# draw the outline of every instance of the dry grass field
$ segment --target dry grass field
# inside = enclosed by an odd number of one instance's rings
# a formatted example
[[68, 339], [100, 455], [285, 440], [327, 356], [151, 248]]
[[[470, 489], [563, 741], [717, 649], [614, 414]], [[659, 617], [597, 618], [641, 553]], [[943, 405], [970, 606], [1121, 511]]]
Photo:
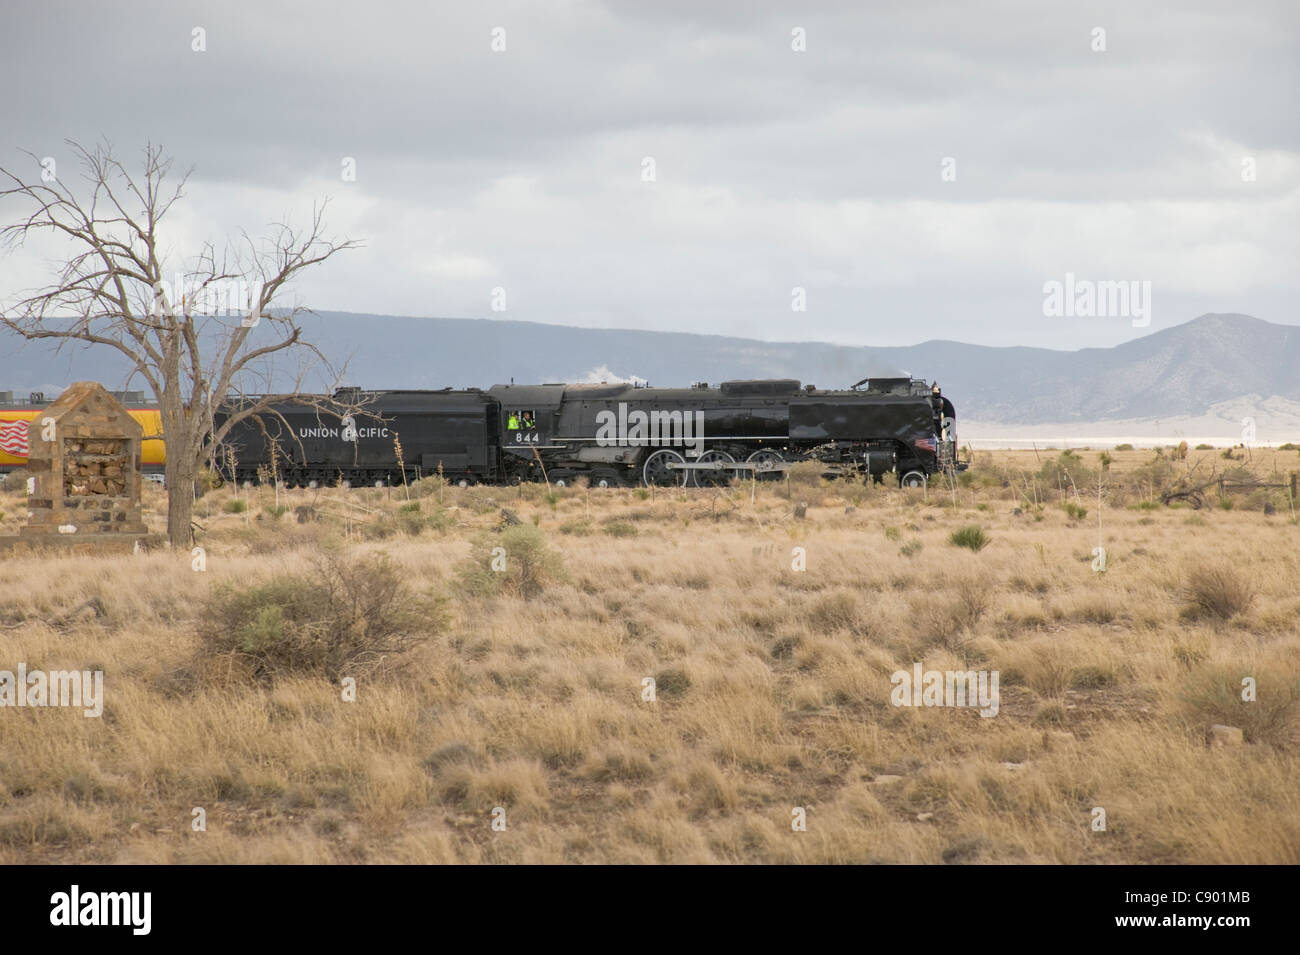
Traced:
[[[1226, 461], [1220, 452], [1085, 451], [980, 452], [959, 486], [912, 490], [824, 481], [802, 469], [787, 482], [709, 490], [445, 487], [427, 480], [410, 489], [209, 491], [196, 505], [206, 569], [168, 550], [112, 558], [7, 556], [0, 559], [0, 669], [103, 669], [104, 716], [67, 709], [0, 708], [0, 863], [563, 863], [1300, 863], [1300, 532], [1286, 487], [1210, 491], [1201, 507], [1152, 500], [1191, 468], [1282, 484], [1300, 464], [1296, 451], [1252, 451], [1248, 460]], [[988, 719], [969, 708], [892, 706], [890, 675], [920, 662], [928, 670], [998, 670], [1001, 708]], [[0, 533], [14, 534], [25, 513], [21, 491], [0, 493]], [[1211, 724], [1241, 728], [1239, 745], [1209, 746]], [[149, 489], [146, 519], [162, 528], [162, 492]], [[1242, 678], [1254, 678], [1257, 699], [1242, 701]], [[1098, 542], [1107, 551], [1105, 572], [1094, 571]]]

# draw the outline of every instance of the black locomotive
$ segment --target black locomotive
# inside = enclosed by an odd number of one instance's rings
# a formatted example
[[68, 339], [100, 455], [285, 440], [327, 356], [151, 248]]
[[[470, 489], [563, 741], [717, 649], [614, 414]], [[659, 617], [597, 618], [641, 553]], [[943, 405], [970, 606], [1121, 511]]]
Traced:
[[[922, 486], [933, 473], [959, 471], [954, 406], [936, 387], [912, 378], [865, 379], [847, 390], [823, 391], [790, 379], [734, 381], [666, 390], [625, 384], [497, 385], [487, 390], [379, 391], [341, 389], [330, 396], [283, 395], [268, 409], [240, 423], [213, 454], [217, 470], [238, 481], [277, 479], [290, 486], [392, 484], [438, 473], [459, 484], [547, 480], [561, 487], [582, 476], [596, 486], [643, 484], [709, 486], [740, 478], [775, 479], [794, 461], [819, 461], [832, 473], [867, 476], [879, 481], [892, 474], [902, 486]], [[217, 424], [230, 412], [221, 410]]]

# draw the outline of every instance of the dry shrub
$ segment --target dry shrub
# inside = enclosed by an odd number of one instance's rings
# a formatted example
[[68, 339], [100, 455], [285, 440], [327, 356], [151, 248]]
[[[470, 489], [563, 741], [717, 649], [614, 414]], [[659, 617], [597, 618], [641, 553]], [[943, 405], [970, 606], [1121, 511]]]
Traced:
[[474, 597], [490, 597], [505, 594], [531, 599], [540, 596], [549, 584], [565, 579], [566, 575], [562, 555], [548, 545], [544, 534], [535, 526], [523, 524], [504, 528], [499, 535], [485, 535], [476, 541], [470, 555], [458, 568], [458, 577], [465, 593]]
[[435, 475], [434, 476], [422, 478], [410, 483], [408, 490], [409, 497], [416, 500], [427, 497], [436, 496], [441, 498], [449, 482], [443, 476]]
[[[241, 521], [232, 528], [220, 530], [220, 537], [239, 543], [246, 548], [249, 555], [258, 557], [288, 553], [302, 550], [317, 551], [332, 546], [339, 536], [335, 527], [321, 523], [292, 524], [258, 518], [245, 527]], [[218, 539], [215, 533], [212, 539]]]
[[1124, 483], [1132, 493], [1141, 498], [1156, 498], [1163, 491], [1172, 487], [1179, 478], [1179, 468], [1163, 455], [1156, 454], [1148, 463], [1128, 470], [1122, 477]]
[[1053, 699], [1062, 697], [1082, 667], [1077, 666], [1077, 656], [1071, 649], [1048, 639], [1041, 639], [1032, 642], [1008, 645], [999, 652], [997, 662], [1004, 685], [1020, 684], [1027, 686], [1040, 696]]
[[[1205, 731], [1212, 723], [1240, 727], [1247, 742], [1266, 743], [1285, 749], [1300, 748], [1300, 668], [1291, 663], [1275, 661], [1270, 667], [1254, 667], [1249, 673], [1239, 667], [1211, 666], [1185, 676], [1178, 688], [1176, 697], [1179, 708], [1194, 732]], [[1242, 699], [1243, 679], [1253, 675], [1260, 680], [1256, 698], [1248, 701]]]
[[725, 812], [734, 810], [739, 803], [739, 797], [735, 786], [719, 769], [715, 764], [699, 758], [690, 768], [685, 781], [686, 791], [690, 793], [696, 812], [720, 811]]
[[51, 800], [43, 800], [39, 802], [24, 804], [17, 811], [9, 812], [0, 824], [0, 846], [34, 848], [51, 844], [62, 847], [90, 843], [93, 835], [81, 822], [75, 809], [62, 803]]
[[784, 478], [781, 482], [781, 495], [793, 502], [815, 507], [825, 505], [831, 485], [824, 477], [826, 473], [826, 465], [815, 461], [805, 461], [793, 464], [784, 474]]
[[821, 488], [823, 476], [826, 470], [826, 466], [820, 462], [812, 461], [794, 463], [786, 472], [790, 486], [802, 488]]
[[1037, 475], [1038, 480], [1049, 490], [1065, 492], [1095, 484], [1097, 477], [1096, 470], [1087, 466], [1077, 452], [1068, 449], [1061, 452], [1058, 456], [1043, 463]]
[[912, 606], [911, 617], [914, 629], [913, 635], [921, 650], [931, 646], [939, 646], [955, 649], [961, 646], [968, 624], [975, 622], [968, 607], [959, 597], [949, 595], [923, 599]]
[[489, 812], [497, 807], [506, 808], [509, 814], [534, 817], [546, 814], [550, 795], [545, 768], [534, 760], [512, 759], [482, 767], [453, 763], [435, 774], [435, 783], [441, 801], [469, 810]]
[[418, 502], [409, 502], [411, 503], [402, 505], [395, 517], [396, 523], [402, 532], [410, 536], [418, 536], [429, 526], [429, 522], [420, 511], [420, 506]]
[[1049, 703], [1038, 708], [1030, 724], [1038, 728], [1066, 726], [1069, 721], [1069, 715], [1065, 707], [1058, 703]]
[[360, 525], [359, 530], [361, 538], [368, 541], [376, 541], [387, 540], [395, 536], [400, 530], [397, 520], [387, 514], [381, 514], [375, 518]]
[[987, 610], [990, 600], [987, 583], [974, 575], [952, 578], [950, 589], [938, 591], [912, 601], [910, 617], [913, 624], [913, 636], [920, 646], [912, 649], [924, 649], [930, 646], [940, 646], [957, 650], [972, 635], [975, 626]]
[[0, 479], [0, 489], [6, 492], [15, 493], [25, 493], [27, 484], [28, 474], [26, 470], [15, 470], [7, 473]]
[[1254, 581], [1224, 561], [1205, 564], [1196, 564], [1187, 572], [1187, 596], [1190, 603], [1188, 609], [1192, 616], [1209, 616], [1226, 619], [1245, 612], [1254, 600], [1256, 590]]
[[328, 552], [314, 559], [309, 574], [282, 576], [251, 586], [230, 582], [215, 588], [203, 607], [197, 627], [205, 655], [234, 657], [256, 678], [267, 680], [292, 673], [322, 675], [329, 679], [373, 671], [386, 656], [400, 653], [438, 630], [443, 611], [437, 599], [413, 592], [386, 556], [346, 557]]
[[1118, 683], [1118, 676], [1113, 668], [1105, 665], [1086, 665], [1072, 669], [1069, 678], [1069, 684], [1071, 688], [1079, 690], [1098, 689], [1112, 686]]
[[673, 699], [683, 696], [691, 686], [692, 681], [685, 669], [679, 666], [675, 666], [660, 670], [654, 677], [657, 696]]
[[809, 609], [807, 617], [808, 622], [817, 632], [834, 632], [840, 630], [854, 630], [862, 624], [862, 613], [860, 601], [855, 593], [846, 589], [839, 589], [814, 598]]
[[621, 741], [610, 742], [599, 754], [589, 757], [579, 771], [580, 777], [599, 783], [606, 783], [616, 781], [641, 781], [651, 778], [653, 774], [653, 766], [649, 755]]
[[449, 499], [478, 515], [483, 515], [500, 507], [499, 500], [503, 495], [503, 490], [489, 486], [475, 486], [465, 489], [455, 488], [455, 497]]

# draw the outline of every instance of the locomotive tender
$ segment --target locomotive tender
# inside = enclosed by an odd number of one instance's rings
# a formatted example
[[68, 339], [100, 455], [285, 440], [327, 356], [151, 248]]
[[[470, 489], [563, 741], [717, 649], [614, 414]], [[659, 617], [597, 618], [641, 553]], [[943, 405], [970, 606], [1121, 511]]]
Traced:
[[216, 466], [227, 479], [254, 481], [272, 476], [292, 487], [340, 483], [393, 485], [438, 473], [459, 484], [548, 480], [561, 487], [581, 476], [600, 487], [636, 484], [708, 487], [741, 477], [776, 478], [795, 461], [819, 461], [832, 473], [867, 476], [878, 482], [892, 474], [901, 486], [922, 487], [932, 474], [965, 469], [958, 461], [954, 406], [935, 386], [909, 378], [864, 379], [848, 390], [823, 391], [792, 379], [728, 381], [713, 389], [701, 383], [688, 388], [661, 389], [624, 384], [497, 385], [489, 389], [424, 391], [339, 389], [333, 396], [277, 396], [269, 409], [238, 424], [214, 454]]

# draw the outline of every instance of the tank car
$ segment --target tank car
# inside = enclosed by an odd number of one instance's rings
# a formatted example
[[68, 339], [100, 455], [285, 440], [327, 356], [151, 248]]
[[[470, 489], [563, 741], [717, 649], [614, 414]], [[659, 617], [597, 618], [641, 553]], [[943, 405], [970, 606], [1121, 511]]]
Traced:
[[[53, 402], [54, 397], [41, 392], [30, 392], [26, 398], [14, 395], [13, 391], [0, 391], [0, 474], [26, 467], [29, 448], [28, 424]], [[157, 404], [147, 399], [143, 391], [116, 391], [111, 393], [142, 426], [144, 439], [142, 443], [142, 473], [148, 479], [161, 482], [165, 465], [165, 449], [162, 437], [161, 418]]]

